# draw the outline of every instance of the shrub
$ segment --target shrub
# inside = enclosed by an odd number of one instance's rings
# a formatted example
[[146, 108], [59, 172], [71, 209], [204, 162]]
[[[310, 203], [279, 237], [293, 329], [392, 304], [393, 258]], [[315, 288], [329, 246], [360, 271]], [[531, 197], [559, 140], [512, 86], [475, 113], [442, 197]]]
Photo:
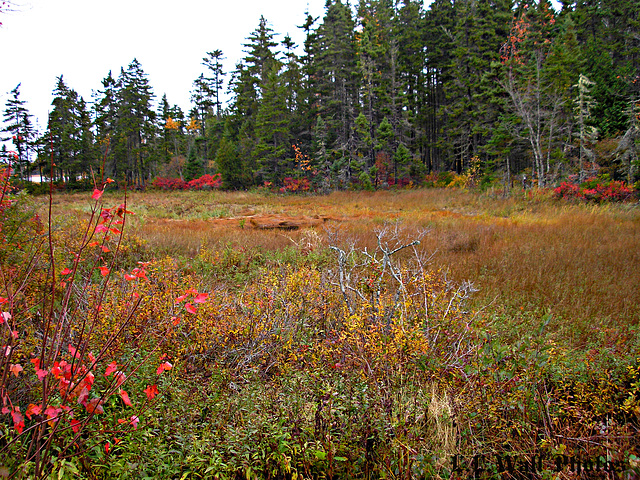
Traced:
[[306, 192], [310, 190], [310, 181], [306, 178], [295, 179], [291, 177], [286, 177], [283, 181], [284, 185], [278, 190], [282, 193], [291, 192], [289, 193], [302, 192]]
[[187, 182], [178, 178], [158, 177], [152, 182], [152, 188], [163, 190], [168, 190], [172, 191], [177, 190], [196, 190], [217, 189], [221, 187], [222, 183], [221, 174], [218, 173], [214, 175], [207, 174]]
[[553, 194], [555, 198], [560, 199], [577, 200], [598, 203], [632, 201], [635, 197], [635, 193], [633, 188], [620, 181], [610, 181], [606, 179], [591, 178], [579, 185], [572, 182], [562, 182], [560, 186], [554, 189]]
[[[138, 318], [138, 311], [146, 306], [139, 292], [146, 288], [148, 264], [140, 264], [129, 272], [116, 272], [124, 225], [129, 214], [126, 204], [104, 209], [100, 200], [109, 180], [93, 191], [90, 221], [77, 223], [68, 229], [57, 229], [52, 217], [46, 226], [23, 196], [11, 196], [7, 175], [0, 174], [0, 353], [0, 396], [2, 403], [0, 413], [0, 474], [28, 478], [63, 477], [65, 472], [79, 473], [79, 458], [92, 451], [99, 458], [109, 454], [111, 442], [137, 429], [149, 404], [159, 391], [157, 377], [172, 366], [158, 352], [170, 325], [149, 326]], [[156, 374], [148, 364], [150, 358], [162, 362]]]

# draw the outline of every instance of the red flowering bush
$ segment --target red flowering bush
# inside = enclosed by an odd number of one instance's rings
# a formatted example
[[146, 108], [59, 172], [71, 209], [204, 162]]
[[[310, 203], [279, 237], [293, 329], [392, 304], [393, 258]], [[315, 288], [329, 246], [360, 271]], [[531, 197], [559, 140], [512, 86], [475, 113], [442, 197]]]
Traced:
[[633, 188], [620, 181], [614, 181], [600, 180], [596, 178], [592, 178], [579, 185], [571, 182], [562, 182], [560, 186], [554, 189], [554, 198], [563, 199], [575, 199], [597, 203], [608, 202], [620, 202], [633, 200], [635, 196]]
[[178, 178], [158, 177], [152, 182], [152, 188], [163, 190], [193, 190], [216, 189], [221, 187], [222, 183], [221, 174], [212, 175], [204, 175], [199, 178], [186, 182]]

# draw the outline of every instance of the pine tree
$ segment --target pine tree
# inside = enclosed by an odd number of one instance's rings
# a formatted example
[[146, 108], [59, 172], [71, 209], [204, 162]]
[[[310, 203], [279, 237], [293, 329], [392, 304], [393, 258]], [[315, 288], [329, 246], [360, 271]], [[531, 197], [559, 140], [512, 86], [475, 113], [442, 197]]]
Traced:
[[450, 168], [453, 164], [453, 158], [451, 154], [453, 147], [452, 142], [449, 138], [447, 124], [449, 117], [446, 107], [447, 103], [444, 87], [452, 81], [452, 71], [454, 44], [453, 30], [456, 24], [456, 16], [457, 8], [451, 0], [435, 0], [426, 13], [423, 31], [423, 43], [426, 47], [425, 55], [427, 60], [424, 68], [425, 82], [425, 97], [418, 114], [418, 121], [424, 136], [421, 143], [423, 161], [429, 171]]
[[312, 64], [315, 77], [315, 106], [319, 115], [322, 115], [327, 133], [326, 144], [329, 155], [337, 161], [348, 162], [353, 141], [352, 133], [358, 94], [359, 77], [356, 67], [356, 54], [354, 38], [354, 22], [350, 8], [339, 0], [328, 0], [326, 14], [316, 33], [316, 54]]
[[513, 3], [509, 0], [467, 0], [456, 4], [458, 20], [453, 32], [455, 45], [449, 81], [445, 86], [447, 98], [447, 121], [446, 130], [453, 147], [455, 168], [460, 172], [468, 167], [471, 159], [483, 153], [502, 111], [493, 107], [500, 106], [490, 98], [495, 94], [492, 83], [486, 81], [485, 76], [491, 72], [491, 64], [500, 60], [499, 50], [508, 35], [512, 16], [511, 9]]
[[245, 44], [247, 55], [237, 67], [232, 76], [231, 85], [234, 97], [231, 103], [231, 113], [234, 130], [238, 132], [237, 143], [240, 157], [252, 160], [246, 166], [253, 175], [260, 167], [256, 162], [257, 156], [254, 151], [258, 141], [255, 130], [255, 126], [260, 105], [269, 72], [280, 70], [280, 63], [274, 50], [277, 44], [274, 40], [275, 35], [264, 17], [261, 17], [258, 27], [248, 38], [249, 42]]
[[110, 70], [108, 74], [102, 81], [102, 89], [94, 94], [95, 99], [93, 105], [96, 147], [100, 157], [104, 162], [104, 166], [100, 167], [106, 169], [106, 172], [100, 172], [117, 177], [114, 173], [116, 169], [115, 150], [118, 144], [118, 140], [116, 138], [118, 122], [118, 85]]
[[202, 160], [198, 157], [197, 153], [196, 148], [192, 147], [189, 152], [185, 166], [184, 173], [184, 180], [188, 182], [189, 181], [201, 177], [204, 173], [204, 169]]
[[246, 173], [233, 140], [230, 121], [225, 121], [224, 131], [216, 157], [216, 164], [222, 177], [223, 188], [235, 190], [243, 188], [247, 186], [248, 182], [246, 178]]
[[207, 56], [203, 58], [202, 64], [207, 67], [209, 71], [208, 76], [203, 78], [208, 82], [208, 89], [212, 92], [214, 100], [213, 102], [213, 106], [215, 110], [215, 114], [219, 119], [222, 114], [222, 108], [221, 93], [224, 83], [224, 78], [226, 74], [222, 67], [222, 63], [225, 58], [221, 50], [218, 49], [211, 52], [206, 53]]
[[258, 167], [258, 181], [268, 181], [278, 185], [286, 175], [291, 165], [291, 136], [290, 132], [291, 116], [287, 108], [287, 90], [283, 77], [279, 75], [275, 67], [268, 77], [263, 86], [263, 96], [255, 120], [255, 130], [256, 144], [254, 152], [255, 162]]
[[398, 87], [404, 94], [403, 105], [406, 117], [401, 120], [406, 123], [406, 127], [399, 140], [411, 150], [416, 151], [422, 149], [423, 153], [425, 140], [424, 121], [426, 114], [426, 84], [425, 71], [427, 63], [426, 48], [423, 40], [425, 29], [425, 13], [422, 8], [422, 2], [415, 0], [404, 0], [396, 16], [395, 34], [398, 44]]
[[27, 178], [30, 172], [31, 154], [34, 148], [34, 144], [36, 137], [36, 133], [31, 120], [32, 116], [25, 106], [26, 102], [20, 99], [20, 83], [10, 92], [11, 97], [7, 101], [5, 105], [4, 116], [4, 121], [5, 125], [1, 132], [9, 134], [1, 139], [3, 141], [11, 140], [14, 150], [17, 155], [13, 162], [17, 175], [23, 179]]
[[127, 181], [132, 185], [143, 186], [150, 176], [149, 163], [151, 141], [155, 133], [155, 113], [150, 106], [154, 96], [150, 84], [139, 62], [135, 58], [126, 70], [122, 69], [118, 81], [118, 133], [117, 138], [121, 142], [119, 151], [124, 161], [124, 169], [120, 169]]
[[93, 142], [90, 119], [86, 103], [75, 91], [66, 85], [62, 76], [57, 78], [57, 84], [54, 93], [53, 108], [49, 115], [48, 130], [44, 135], [41, 143], [46, 145], [45, 151], [50, 152], [54, 166], [53, 171], [54, 177], [69, 182], [74, 182], [82, 176], [89, 177], [93, 164], [94, 157], [92, 149]]

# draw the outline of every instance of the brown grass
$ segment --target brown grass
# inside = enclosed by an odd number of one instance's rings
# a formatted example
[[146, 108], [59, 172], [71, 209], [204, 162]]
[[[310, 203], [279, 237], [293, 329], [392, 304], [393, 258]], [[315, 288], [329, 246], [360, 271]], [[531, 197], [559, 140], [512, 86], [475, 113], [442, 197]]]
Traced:
[[[505, 199], [463, 191], [430, 189], [425, 190], [366, 192], [338, 192], [325, 196], [278, 196], [257, 192], [210, 192], [132, 193], [127, 202], [135, 213], [128, 230], [145, 240], [149, 248], [174, 255], [193, 256], [203, 247], [231, 246], [276, 250], [304, 244], [310, 236], [306, 228], [290, 231], [256, 229], [249, 219], [261, 216], [284, 216], [290, 219], [323, 218], [321, 225], [313, 227], [318, 243], [326, 243], [329, 231], [337, 231], [342, 238], [356, 238], [360, 243], [372, 245], [375, 239], [373, 232], [386, 222], [401, 221], [410, 236], [419, 229], [430, 229], [421, 247], [428, 252], [435, 252], [433, 264], [447, 269], [453, 280], [471, 280], [479, 290], [473, 307], [487, 309], [495, 319], [504, 318], [510, 326], [527, 323], [548, 311], [556, 317], [556, 329], [564, 335], [577, 335], [578, 344], [586, 343], [601, 329], [637, 325], [640, 319], [640, 212], [637, 206], [598, 206], [559, 204], [542, 195], [533, 198], [520, 195]], [[57, 195], [54, 200], [55, 211], [83, 216], [89, 207], [88, 195]]]

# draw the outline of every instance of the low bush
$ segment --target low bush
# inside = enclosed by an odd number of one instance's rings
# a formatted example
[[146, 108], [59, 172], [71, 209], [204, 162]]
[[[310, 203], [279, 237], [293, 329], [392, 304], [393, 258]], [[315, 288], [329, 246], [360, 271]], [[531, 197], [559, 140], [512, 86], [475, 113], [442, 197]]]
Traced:
[[553, 193], [554, 197], [559, 199], [576, 200], [598, 203], [632, 201], [637, 197], [633, 188], [620, 181], [612, 181], [605, 179], [591, 178], [580, 184], [570, 182], [562, 182], [560, 186], [554, 189]]
[[152, 188], [162, 190], [196, 190], [219, 189], [222, 185], [222, 181], [221, 174], [211, 175], [207, 174], [187, 182], [179, 178], [157, 177], [151, 184]]

